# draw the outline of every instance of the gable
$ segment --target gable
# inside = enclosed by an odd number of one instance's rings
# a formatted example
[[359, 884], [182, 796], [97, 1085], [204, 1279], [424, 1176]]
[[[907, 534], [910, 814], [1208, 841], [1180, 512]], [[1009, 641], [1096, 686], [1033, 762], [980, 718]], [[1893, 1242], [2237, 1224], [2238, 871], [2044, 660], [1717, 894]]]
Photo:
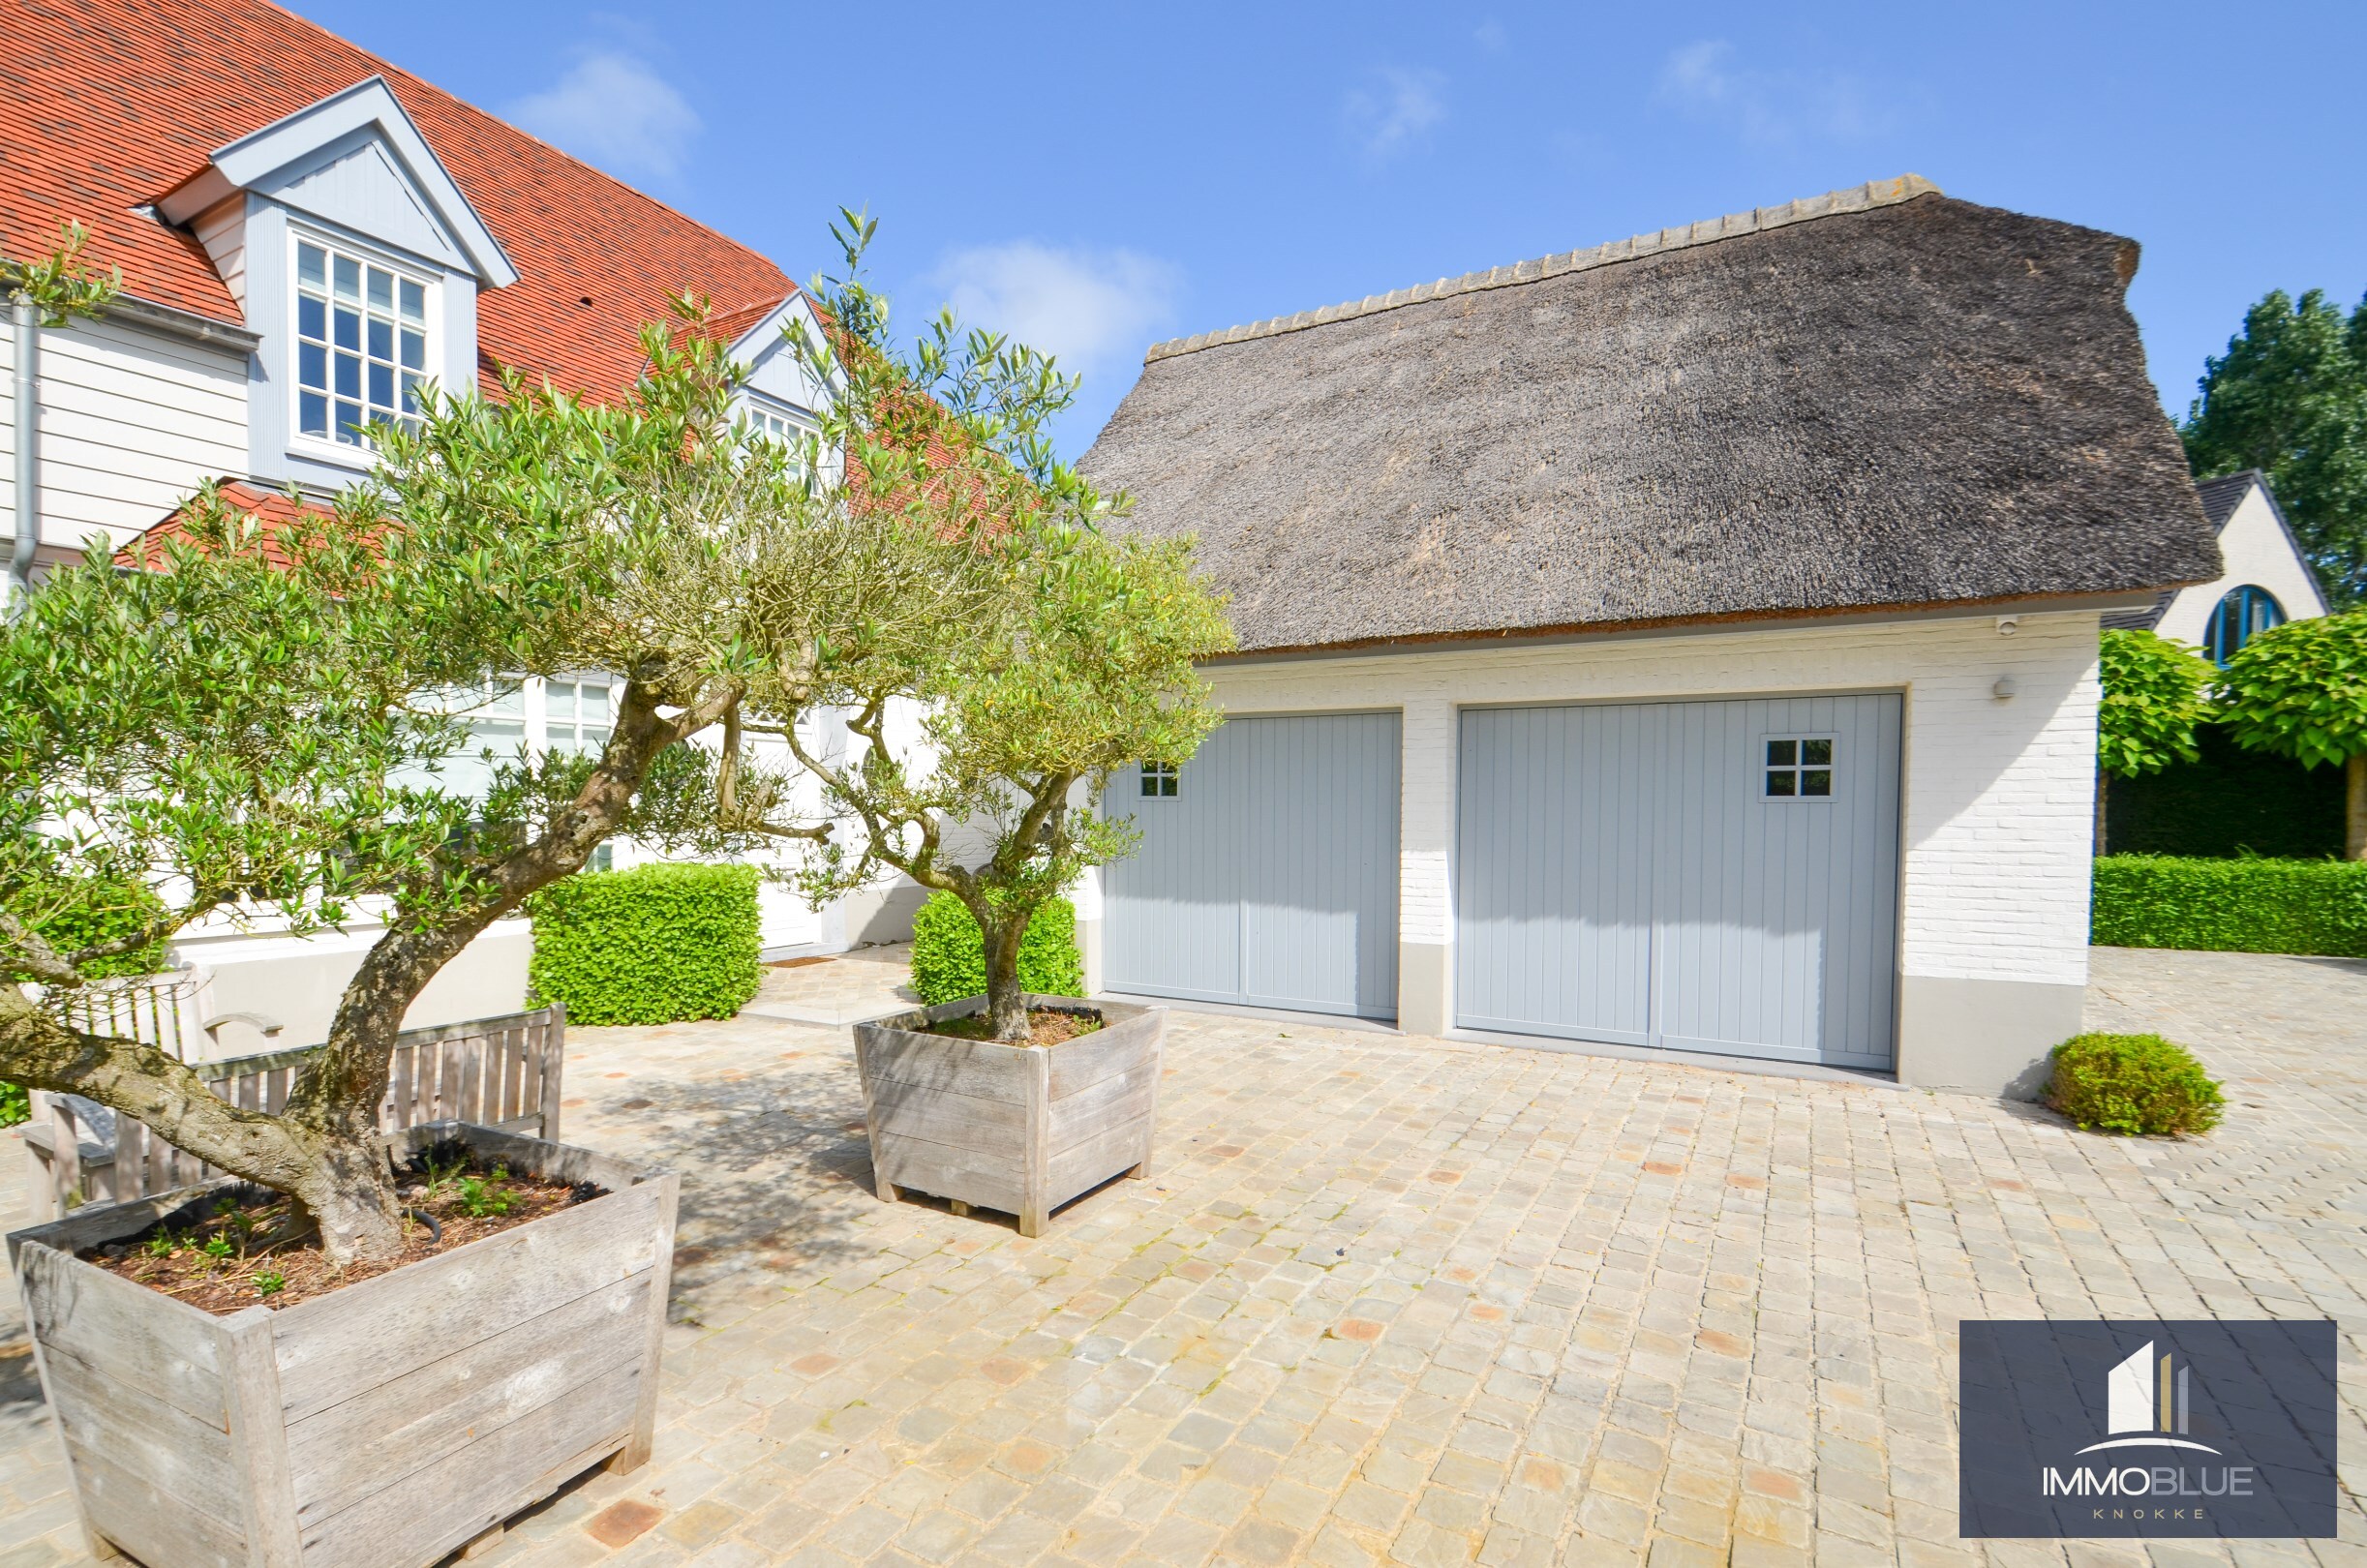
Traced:
[[381, 242], [460, 270], [470, 270], [469, 260], [404, 169], [386, 142], [374, 129], [353, 132], [315, 158], [299, 164], [252, 188], [255, 193]]

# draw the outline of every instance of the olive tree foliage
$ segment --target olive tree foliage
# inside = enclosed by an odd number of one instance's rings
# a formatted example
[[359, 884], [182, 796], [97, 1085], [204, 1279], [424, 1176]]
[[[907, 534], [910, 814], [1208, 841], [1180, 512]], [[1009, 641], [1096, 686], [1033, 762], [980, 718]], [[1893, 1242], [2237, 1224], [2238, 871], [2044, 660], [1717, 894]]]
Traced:
[[[334, 1262], [385, 1259], [400, 1251], [402, 1220], [374, 1123], [404, 1012], [444, 963], [536, 890], [584, 867], [598, 843], [620, 831], [710, 853], [818, 829], [783, 820], [770, 785], [740, 790], [691, 739], [723, 722], [751, 691], [774, 692], [781, 668], [754, 632], [801, 618], [801, 595], [827, 595], [850, 571], [805, 462], [731, 418], [740, 373], [702, 330], [703, 308], [684, 300], [678, 319], [644, 331], [648, 375], [621, 404], [603, 407], [507, 377], [493, 395], [428, 393], [416, 430], [378, 429], [375, 471], [326, 514], [270, 528], [203, 492], [187, 508], [186, 537], [153, 548], [127, 573], [101, 549], [50, 577], [0, 644], [0, 1078], [106, 1102], [210, 1163], [295, 1197]], [[118, 959], [208, 918], [280, 920], [298, 933], [364, 920], [383, 926], [340, 1000], [328, 1038], [275, 1116], [225, 1104], [189, 1069], [149, 1045], [78, 1028], [72, 997]], [[460, 712], [501, 680], [581, 670], [608, 671], [624, 679], [611, 739], [601, 755], [508, 759], [483, 797], [456, 787], [446, 770], [470, 743]]]
[[[883, 583], [883, 595], [917, 594], [915, 612], [878, 614], [888, 625], [927, 626], [927, 636], [900, 641], [878, 637], [866, 616], [841, 613], [829, 625], [768, 621], [767, 644], [779, 671], [768, 717], [852, 831], [811, 845], [799, 881], [814, 902], [865, 885], [888, 868], [959, 898], [983, 932], [991, 1029], [998, 1040], [1026, 1040], [1030, 1030], [1017, 970], [1020, 944], [1035, 909], [1090, 868], [1131, 852], [1135, 835], [1095, 809], [1111, 771], [1139, 758], [1182, 762], [1219, 720], [1194, 662], [1231, 647], [1221, 605], [1194, 579], [1188, 545], [1113, 536], [1103, 529], [1126, 499], [1102, 494], [1054, 454], [1045, 425], [1073, 401], [1077, 383], [1042, 353], [939, 314], [906, 352], [890, 339], [888, 305], [862, 278], [873, 221], [848, 212], [836, 229], [846, 272], [815, 283], [830, 326], [826, 341], [799, 340], [800, 358], [845, 389], [823, 424], [822, 444], [847, 454], [833, 510], [884, 540], [937, 540], [961, 552], [962, 565], [936, 581]], [[827, 748], [779, 720], [783, 712], [825, 704], [844, 713], [845, 746]]]
[[2346, 769], [2346, 859], [2367, 860], [2367, 610], [2352, 610], [2340, 615], [2287, 623], [2254, 637], [2230, 658], [2222, 676], [2219, 715], [2239, 746], [2292, 758], [2310, 769], [2324, 764]]

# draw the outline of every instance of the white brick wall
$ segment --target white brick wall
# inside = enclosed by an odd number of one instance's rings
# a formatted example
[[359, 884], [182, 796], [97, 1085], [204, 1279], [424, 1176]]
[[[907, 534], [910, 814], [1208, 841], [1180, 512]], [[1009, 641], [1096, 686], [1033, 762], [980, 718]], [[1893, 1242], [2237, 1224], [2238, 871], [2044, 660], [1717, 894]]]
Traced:
[[[1904, 693], [1902, 973], [1918, 976], [2084, 983], [2086, 967], [2097, 616], [2092, 612], [2019, 616], [2016, 635], [2000, 636], [1993, 616], [1897, 621], [1872, 625], [1715, 632], [1219, 665], [1208, 672], [1222, 703], [1234, 713], [1399, 709], [1405, 723], [1400, 937], [1413, 943], [1449, 941], [1456, 708], [1468, 705], [1898, 690]], [[2011, 699], [1992, 695], [2001, 676], [2016, 682]]]

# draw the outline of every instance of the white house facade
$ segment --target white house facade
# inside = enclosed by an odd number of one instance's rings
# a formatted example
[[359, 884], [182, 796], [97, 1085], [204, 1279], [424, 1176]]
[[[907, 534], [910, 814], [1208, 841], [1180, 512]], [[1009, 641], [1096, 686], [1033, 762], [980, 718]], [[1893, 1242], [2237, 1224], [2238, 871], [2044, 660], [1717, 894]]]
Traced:
[[1201, 570], [1230, 597], [1242, 650], [1205, 668], [1228, 720], [1195, 758], [1122, 777], [1107, 804], [1142, 829], [1142, 855], [1106, 869], [1083, 905], [1093, 980], [1116, 992], [1383, 1019], [1410, 1033], [1879, 1074], [1908, 1085], [2027, 1096], [2051, 1046], [2079, 1030], [2085, 989], [2099, 618], [2222, 569], [2121, 301], [2135, 248], [2109, 235], [1953, 201], [1912, 177], [1160, 347], [1086, 462], [1096, 479], [1135, 495], [1132, 528], [1198, 537]]
[[2200, 482], [2196, 488], [2205, 513], [2216, 529], [2225, 568], [2217, 580], [2166, 592], [2144, 609], [2108, 616], [2109, 627], [2141, 629], [2198, 648], [2221, 665], [2258, 632], [2291, 621], [2320, 618], [2329, 613], [2321, 587], [2284, 516], [2266, 475], [2254, 469]]
[[[0, 256], [39, 259], [70, 220], [87, 226], [90, 262], [122, 273], [121, 296], [98, 318], [37, 331], [38, 395], [22, 406], [14, 391], [21, 330], [0, 337], [0, 525], [36, 530], [41, 567], [165, 527], [200, 483], [222, 480], [225, 499], [265, 516], [322, 501], [367, 471], [371, 428], [410, 417], [417, 386], [464, 388], [506, 368], [592, 398], [620, 397], [642, 369], [638, 331], [683, 290], [710, 301], [709, 328], [748, 370], [743, 416], [784, 440], [811, 430], [826, 395], [785, 346], [785, 327], [819, 324], [805, 296], [775, 263], [286, 12], [250, 0], [208, 0], [169, 32], [120, 0], [69, 0], [23, 42], [48, 63], [24, 95], [0, 95], [0, 135], [13, 173], [0, 201]], [[373, 923], [299, 940], [261, 922], [212, 920], [183, 934], [175, 956], [200, 971], [215, 1012], [271, 1022], [275, 1046], [321, 1040], [337, 994], [378, 930]], [[495, 691], [471, 722], [497, 750], [598, 747], [616, 700], [608, 676], [588, 672]], [[409, 1018], [421, 1026], [515, 1010], [524, 996], [531, 933], [515, 919], [498, 923], [430, 985]], [[914, 902], [886, 886], [817, 913], [782, 887], [762, 893], [763, 941], [774, 955], [826, 950], [875, 938]], [[15, 493], [17, 433], [30, 429], [37, 465], [35, 495]], [[218, 1048], [254, 1047], [257, 1026], [243, 1021]], [[620, 842], [603, 860], [628, 866], [650, 852]]]

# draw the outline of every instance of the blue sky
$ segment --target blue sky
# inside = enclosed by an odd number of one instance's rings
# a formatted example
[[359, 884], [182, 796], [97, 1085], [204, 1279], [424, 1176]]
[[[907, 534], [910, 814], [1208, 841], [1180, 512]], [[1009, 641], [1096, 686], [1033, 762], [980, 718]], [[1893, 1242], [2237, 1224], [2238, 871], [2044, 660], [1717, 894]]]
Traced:
[[2131, 297], [2166, 404], [2183, 411], [2200, 369], [2264, 290], [2320, 286], [2350, 304], [2366, 288], [2367, 7], [2356, 4], [1824, 6], [1049, 5], [615, 5], [297, 0], [303, 14], [768, 253], [801, 280], [834, 259], [825, 225], [838, 203], [865, 204], [884, 220], [875, 269], [908, 324], [945, 302], [1052, 349], [1088, 378], [1062, 443], [1077, 456], [1135, 378], [1145, 344], [1914, 170], [1956, 196], [2133, 235], [2144, 251]]

